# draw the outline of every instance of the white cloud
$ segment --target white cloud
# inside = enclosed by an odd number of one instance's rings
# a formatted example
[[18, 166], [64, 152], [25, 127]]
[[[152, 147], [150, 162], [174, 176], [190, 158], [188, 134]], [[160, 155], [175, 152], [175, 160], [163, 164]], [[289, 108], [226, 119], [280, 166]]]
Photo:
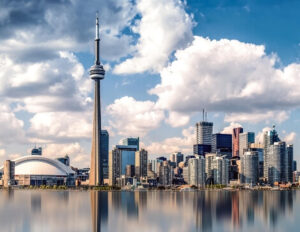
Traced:
[[180, 127], [185, 125], [189, 122], [190, 118], [190, 116], [188, 115], [176, 112], [169, 112], [169, 115], [167, 119], [166, 118], [166, 122], [172, 126], [173, 127]]
[[182, 50], [178, 50], [175, 54], [176, 59], [161, 71], [161, 83], [149, 91], [150, 94], [155, 94], [159, 98], [157, 104], [161, 109], [189, 114], [193, 112], [199, 112], [204, 108], [211, 112], [226, 112], [225, 121], [250, 121], [254, 122], [263, 121], [270, 119], [281, 122], [288, 118], [288, 114], [285, 110], [294, 108], [300, 105], [299, 81], [300, 75], [300, 64], [292, 64], [282, 69], [275, 68], [277, 57], [274, 55], [266, 55], [264, 46], [240, 42], [236, 40], [226, 40], [228, 39], [215, 40], [194, 36], [194, 41], [190, 46]]
[[295, 141], [296, 137], [297, 134], [294, 132], [292, 132], [288, 134], [284, 137], [283, 141], [284, 141], [289, 144], [291, 144]]
[[256, 136], [255, 141], [256, 143], [263, 144], [264, 142], [264, 136], [265, 132], [272, 130], [272, 128], [268, 127], [266, 127], [261, 130], [263, 131], [258, 132]]
[[185, 47], [188, 43], [192, 41], [192, 29], [193, 25], [192, 18], [184, 11], [184, 3], [179, 0], [154, 0], [150, 1], [146, 0], [137, 0], [137, 9], [141, 16], [140, 21], [137, 21], [135, 27], [133, 27], [133, 32], [138, 33], [140, 37], [136, 45], [136, 51], [132, 58], [129, 58], [115, 67], [114, 72], [118, 74], [122, 74], [139, 73], [147, 71], [159, 72], [165, 65], [168, 61], [172, 52], [179, 48]]
[[235, 128], [242, 127], [242, 125], [238, 123], [234, 122], [231, 122], [230, 125], [229, 125], [222, 130], [221, 133], [226, 134], [231, 134], [233, 133], [233, 129]]
[[80, 144], [76, 142], [77, 143], [57, 144], [48, 144], [43, 150], [43, 155], [52, 159], [65, 156], [67, 154], [68, 154], [70, 158], [70, 162], [72, 166], [81, 168], [84, 167], [88, 167], [90, 164], [90, 157], [88, 153], [82, 148]]
[[155, 103], [151, 101], [136, 101], [134, 98], [126, 96], [116, 100], [106, 108], [107, 113], [111, 116], [109, 122], [110, 126], [118, 131], [118, 134], [125, 136], [142, 136], [151, 130], [159, 126], [164, 117], [164, 112], [156, 107]]
[[191, 154], [192, 152], [192, 147], [194, 143], [194, 127], [190, 127], [188, 128], [183, 130], [182, 133], [182, 137], [171, 137], [159, 142], [153, 142], [149, 145], [145, 145], [146, 149], [149, 153], [151, 155], [150, 159], [160, 155], [168, 155], [174, 152], [180, 151], [181, 152], [186, 155]]

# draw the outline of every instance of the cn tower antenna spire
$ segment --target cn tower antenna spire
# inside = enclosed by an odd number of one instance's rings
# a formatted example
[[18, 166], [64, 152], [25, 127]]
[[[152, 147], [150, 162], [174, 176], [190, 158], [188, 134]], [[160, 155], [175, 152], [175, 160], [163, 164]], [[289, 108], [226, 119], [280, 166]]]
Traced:
[[98, 10], [96, 13], [96, 34], [95, 39], [98, 40], [99, 39], [100, 41], [99, 32], [99, 23]]

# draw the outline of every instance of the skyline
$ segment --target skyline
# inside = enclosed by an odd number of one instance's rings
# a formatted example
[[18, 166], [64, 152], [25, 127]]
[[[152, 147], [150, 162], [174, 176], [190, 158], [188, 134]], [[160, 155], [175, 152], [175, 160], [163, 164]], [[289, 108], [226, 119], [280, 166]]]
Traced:
[[[116, 3], [102, 1], [99, 5], [100, 23], [102, 40], [101, 49], [107, 74], [102, 91], [104, 126], [110, 133], [110, 145], [118, 144], [121, 138], [132, 136], [141, 136], [142, 146], [151, 154], [169, 154], [177, 150], [187, 154], [192, 153], [194, 134], [194, 124], [201, 119], [201, 112], [204, 107], [210, 112], [208, 121], [213, 121], [216, 126], [214, 132], [222, 131], [232, 123], [242, 125], [245, 131], [253, 131], [257, 134], [264, 128], [276, 123], [281, 138], [295, 144], [295, 159], [299, 162], [298, 148], [300, 127], [297, 125], [299, 113], [297, 109], [300, 103], [297, 81], [299, 66], [299, 45], [295, 48], [293, 42], [288, 42], [289, 46], [279, 46], [282, 42], [280, 36], [275, 37], [273, 44], [260, 30], [250, 37], [237, 27], [236, 31], [215, 30], [223, 24], [212, 18], [220, 8], [225, 12], [243, 9], [241, 18], [247, 18], [243, 14], [259, 14], [260, 6], [256, 8], [255, 4], [208, 6], [201, 2], [203, 9], [192, 7], [199, 4], [189, 0], [186, 4], [176, 0], [150, 1], [144, 1]], [[0, 12], [0, 31], [7, 32], [0, 37], [0, 52], [2, 58], [0, 77], [1, 109], [0, 158], [5, 159], [13, 155], [24, 155], [29, 143], [49, 144], [45, 150], [46, 155], [59, 156], [70, 152], [72, 165], [82, 167], [89, 163], [92, 120], [92, 87], [88, 74], [88, 67], [93, 63], [93, 52], [91, 40], [94, 29], [94, 1], [85, 6], [78, 2], [69, 5], [39, 6], [44, 12], [31, 12], [30, 3], [23, 9], [13, 9], [13, 1], [2, 6], [8, 13]], [[115, 18], [108, 17], [114, 8], [116, 11]], [[60, 10], [66, 10], [65, 6], [71, 8], [59, 17]], [[22, 26], [20, 20], [22, 14], [27, 17]], [[84, 13], [80, 16], [75, 13], [81, 8]], [[218, 24], [210, 31], [207, 25]], [[269, 7], [277, 13], [276, 4]], [[288, 3], [281, 3], [285, 8]], [[151, 21], [156, 16], [159, 20]], [[294, 38], [299, 35], [295, 31]], [[291, 13], [290, 20], [295, 16]]]

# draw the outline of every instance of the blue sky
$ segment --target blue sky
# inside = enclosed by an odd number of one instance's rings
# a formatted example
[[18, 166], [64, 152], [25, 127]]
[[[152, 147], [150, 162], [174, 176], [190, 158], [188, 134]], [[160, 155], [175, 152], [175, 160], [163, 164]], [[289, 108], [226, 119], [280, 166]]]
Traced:
[[86, 3], [75, 1], [38, 2], [33, 0], [24, 2], [4, 1], [0, 3], [0, 92], [1, 108], [0, 157], [2, 161], [27, 154], [35, 143], [43, 146], [45, 156], [56, 157], [69, 153], [73, 165], [81, 167], [89, 165], [93, 95], [92, 81], [88, 78], [88, 69], [93, 63], [93, 43], [95, 24], [95, 9], [99, 9], [101, 32], [101, 58], [106, 70], [106, 77], [101, 83], [103, 127], [109, 131], [111, 148], [126, 136], [140, 136], [142, 144], [150, 153], [150, 158], [159, 155], [166, 155], [179, 150], [186, 154], [191, 154], [194, 137], [193, 125], [201, 119], [201, 110], [206, 107], [209, 120], [214, 122], [214, 132], [229, 132], [234, 126], [242, 125], [246, 131], [254, 131], [261, 142], [261, 133], [275, 124], [281, 138], [295, 145], [295, 159], [299, 159], [299, 114], [300, 98], [298, 81], [300, 77], [300, 33], [298, 29], [300, 2], [296, 1], [194, 1], [166, 0], [90, 1]]

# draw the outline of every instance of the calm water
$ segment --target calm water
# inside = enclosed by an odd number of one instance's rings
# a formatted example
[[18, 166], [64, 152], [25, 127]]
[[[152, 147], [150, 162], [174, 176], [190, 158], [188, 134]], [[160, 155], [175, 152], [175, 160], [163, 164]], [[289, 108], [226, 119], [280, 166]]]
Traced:
[[300, 231], [300, 191], [241, 191], [237, 192], [221, 191], [177, 192], [104, 192], [70, 191], [0, 190], [0, 231], [39, 231], [56, 231], [132, 231], [149, 231], [153, 232], [158, 231], [262, 231]]

